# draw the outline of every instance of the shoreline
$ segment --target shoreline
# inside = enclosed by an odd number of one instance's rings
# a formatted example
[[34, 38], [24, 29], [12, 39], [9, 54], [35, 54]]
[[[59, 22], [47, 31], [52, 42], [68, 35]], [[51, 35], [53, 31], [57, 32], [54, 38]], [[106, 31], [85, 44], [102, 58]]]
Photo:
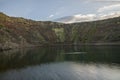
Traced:
[[40, 45], [42, 44], [38, 45], [32, 45], [20, 47], [21, 46], [12, 48], [6, 47], [8, 48], [2, 48], [4, 47], [0, 46], [0, 52], [6, 51], [18, 48], [25, 48], [38, 47], [50, 47], [63, 46], [88, 46], [86, 45], [91, 46], [120, 46], [120, 42], [116, 43], [77, 43], [79, 44], [67, 43], [66, 44], [62, 43], [50, 44], [44, 44]]
[[53, 44], [49, 46], [59, 45], [57, 46], [61, 45], [66, 46], [72, 45], [73, 46], [86, 45], [97, 45], [95, 46], [100, 45], [120, 45], [120, 41], [119, 43], [80, 43], [76, 44], [72, 43], [68, 44], [70, 43], [62, 44]]

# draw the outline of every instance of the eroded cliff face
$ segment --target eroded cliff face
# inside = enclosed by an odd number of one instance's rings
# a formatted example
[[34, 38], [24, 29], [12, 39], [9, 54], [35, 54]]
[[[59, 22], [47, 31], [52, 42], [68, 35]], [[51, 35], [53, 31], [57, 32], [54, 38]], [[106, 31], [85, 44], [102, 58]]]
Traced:
[[55, 44], [72, 44], [89, 43], [93, 43], [116, 42], [120, 42], [120, 17], [100, 21], [88, 22], [81, 23], [65, 24], [53, 22], [45, 21], [47, 22], [29, 20], [27, 19], [14, 17], [10, 17], [2, 13], [0, 13], [0, 49], [4, 48], [5, 49], [20, 47], [38, 46], [48, 45]]
[[34, 21], [21, 18], [10, 17], [5, 15], [6, 14], [1, 13], [0, 16], [0, 47], [5, 48], [10, 47], [8, 48], [19, 47], [32, 46], [34, 45], [39, 46], [45, 44], [51, 44], [55, 42], [56, 42], [57, 38], [57, 37], [54, 31], [50, 25], [53, 23], [49, 22], [46, 22]]

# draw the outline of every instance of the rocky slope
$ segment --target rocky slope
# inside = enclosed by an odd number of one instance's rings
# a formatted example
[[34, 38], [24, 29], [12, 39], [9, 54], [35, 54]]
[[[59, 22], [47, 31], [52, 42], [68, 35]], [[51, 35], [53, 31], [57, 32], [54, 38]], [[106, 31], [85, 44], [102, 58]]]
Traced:
[[15, 17], [10, 17], [2, 13], [0, 13], [0, 49], [7, 49], [19, 47], [23, 47], [38, 46], [48, 45], [57, 44], [74, 44], [91, 43], [120, 43], [120, 17], [114, 18], [109, 19], [105, 20], [91, 22], [75, 23], [71, 24], [67, 24], [52, 22], [47, 21], [45, 22], [39, 21], [35, 21], [27, 19]]

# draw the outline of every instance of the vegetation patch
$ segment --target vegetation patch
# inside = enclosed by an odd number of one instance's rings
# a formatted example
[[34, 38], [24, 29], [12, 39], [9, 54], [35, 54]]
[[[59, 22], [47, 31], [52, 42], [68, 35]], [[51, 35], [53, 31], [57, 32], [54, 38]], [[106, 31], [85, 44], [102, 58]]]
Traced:
[[0, 24], [0, 29], [4, 28], [4, 25], [2, 24]]
[[57, 41], [62, 42], [64, 42], [65, 38], [64, 28], [53, 28], [53, 30], [55, 33], [57, 37]]

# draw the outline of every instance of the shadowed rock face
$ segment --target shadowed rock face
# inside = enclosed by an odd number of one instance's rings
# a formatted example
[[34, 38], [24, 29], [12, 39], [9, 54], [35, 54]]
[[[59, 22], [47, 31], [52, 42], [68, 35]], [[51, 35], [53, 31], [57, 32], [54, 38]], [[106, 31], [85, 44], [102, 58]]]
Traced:
[[15, 17], [10, 17], [2, 13], [0, 13], [0, 49], [1, 47], [4, 49], [19, 47], [23, 47], [37, 45], [35, 46], [46, 45], [56, 44], [59, 43], [63, 44], [70, 43], [68, 44], [89, 43], [119, 43], [120, 41], [120, 17], [104, 20], [101, 21], [87, 22], [80, 23], [66, 24], [59, 23], [47, 21], [46, 22], [29, 20], [27, 19]]

